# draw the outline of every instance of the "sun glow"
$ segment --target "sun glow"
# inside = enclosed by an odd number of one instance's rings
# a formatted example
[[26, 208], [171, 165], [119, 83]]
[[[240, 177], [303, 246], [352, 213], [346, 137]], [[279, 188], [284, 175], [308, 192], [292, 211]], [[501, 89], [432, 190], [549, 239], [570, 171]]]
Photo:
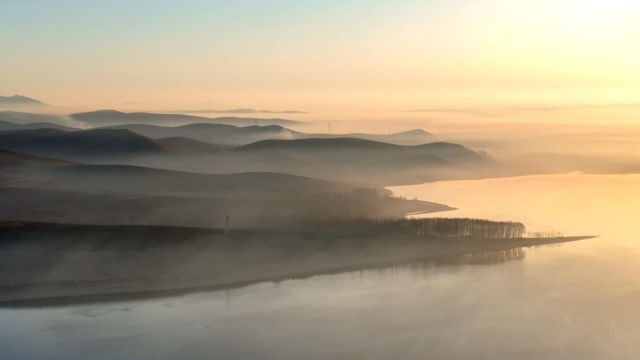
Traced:
[[[145, 20], [145, 27], [125, 31], [118, 24], [136, 24], [136, 1], [121, 8], [105, 1], [101, 12], [86, 8], [86, 16], [71, 17], [62, 8], [40, 17], [23, 10], [26, 16], [0, 17], [8, 31], [0, 32], [0, 42], [6, 44], [0, 93], [28, 93], [56, 103], [94, 107], [121, 107], [134, 100], [147, 108], [174, 102], [177, 109], [189, 104], [216, 100], [220, 107], [262, 107], [303, 108], [313, 113], [328, 112], [348, 115], [348, 111], [412, 108], [434, 103], [428, 100], [443, 93], [451, 101], [467, 98], [501, 99], [519, 94], [561, 92], [573, 94], [553, 99], [571, 104], [595, 101], [581, 96], [587, 89], [604, 103], [640, 102], [640, 50], [639, 1], [624, 0], [460, 0], [443, 2], [411, 0], [346, 2], [329, 0], [293, 6], [266, 2], [247, 2], [221, 7], [203, 2], [197, 7], [173, 7], [168, 3], [153, 2], [156, 16]], [[534, 103], [549, 100], [546, 95], [520, 101]], [[250, 16], [242, 26], [228, 20]], [[79, 1], [72, 8], [77, 10], [89, 6]], [[65, 41], [41, 42], [50, 36]], [[612, 93], [623, 94], [622, 98], [608, 96]], [[45, 67], [41, 59], [52, 59]], [[96, 18], [91, 14], [109, 14]]]

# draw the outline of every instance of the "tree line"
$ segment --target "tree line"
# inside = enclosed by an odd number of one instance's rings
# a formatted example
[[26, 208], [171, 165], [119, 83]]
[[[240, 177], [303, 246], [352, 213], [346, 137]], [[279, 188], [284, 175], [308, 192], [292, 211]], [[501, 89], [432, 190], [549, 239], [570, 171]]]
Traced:
[[495, 238], [522, 238], [526, 233], [526, 228], [523, 223], [507, 221], [493, 221], [478, 219], [462, 218], [458, 219], [452, 218], [426, 218], [424, 219], [408, 219], [409, 225], [414, 227], [418, 235], [434, 235], [448, 237], [472, 237]]
[[495, 221], [467, 218], [437, 218], [403, 219], [392, 218], [390, 219], [354, 219], [325, 223], [323, 228], [347, 232], [366, 232], [378, 234], [401, 234], [416, 235], [420, 237], [447, 237], [456, 238], [465, 237], [488, 238], [523, 238], [526, 234], [526, 226], [520, 222], [504, 221]]

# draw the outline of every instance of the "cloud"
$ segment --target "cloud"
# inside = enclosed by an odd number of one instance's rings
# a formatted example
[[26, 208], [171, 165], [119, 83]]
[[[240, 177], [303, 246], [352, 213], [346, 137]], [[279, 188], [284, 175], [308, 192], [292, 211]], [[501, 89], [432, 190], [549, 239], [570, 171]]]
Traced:
[[584, 104], [562, 105], [536, 106], [506, 107], [469, 108], [424, 108], [405, 110], [403, 112], [442, 114], [459, 114], [479, 116], [494, 117], [509, 115], [519, 112], [549, 112], [567, 110], [592, 109], [623, 108], [640, 108], [640, 103], [612, 103], [610, 104]]
[[478, 109], [454, 108], [425, 108], [423, 109], [417, 109], [405, 110], [404, 112], [420, 113], [441, 114], [458, 114], [478, 116], [499, 116], [494, 113], [497, 109], [488, 109], [484, 110]]
[[178, 112], [191, 113], [199, 113], [222, 114], [305, 114], [308, 112], [297, 110], [266, 110], [262, 109], [242, 108], [238, 108], [236, 109], [195, 109], [178, 111]]

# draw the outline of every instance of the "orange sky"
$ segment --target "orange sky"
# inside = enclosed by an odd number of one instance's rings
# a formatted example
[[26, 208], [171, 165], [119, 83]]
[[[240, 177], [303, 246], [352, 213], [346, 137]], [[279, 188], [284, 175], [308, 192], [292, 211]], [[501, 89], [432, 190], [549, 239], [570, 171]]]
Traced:
[[403, 112], [408, 110], [450, 108], [472, 110], [498, 107], [633, 104], [640, 103], [640, 50], [639, 3], [625, 0], [456, 0], [444, 2], [411, 0], [293, 1], [194, 1], [85, 2], [74, 0], [55, 2], [31, 0], [7, 5], [0, 18], [3, 23], [0, 95], [22, 94], [67, 108], [104, 108], [164, 110], [252, 108], [271, 110], [299, 110], [312, 113], [301, 117], [347, 119], [367, 113]]

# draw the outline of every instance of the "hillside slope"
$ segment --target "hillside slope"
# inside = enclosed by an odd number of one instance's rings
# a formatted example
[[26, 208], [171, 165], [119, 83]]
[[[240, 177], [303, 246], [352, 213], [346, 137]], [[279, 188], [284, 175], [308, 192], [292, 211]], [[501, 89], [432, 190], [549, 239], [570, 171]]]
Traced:
[[153, 140], [144, 137], [127, 130], [100, 129], [70, 132], [54, 129], [37, 129], [33, 130], [4, 131], [0, 133], [0, 148], [32, 155], [59, 158], [69, 160], [100, 158], [105, 159], [136, 156], [151, 154], [158, 154], [164, 151], [161, 144]]

